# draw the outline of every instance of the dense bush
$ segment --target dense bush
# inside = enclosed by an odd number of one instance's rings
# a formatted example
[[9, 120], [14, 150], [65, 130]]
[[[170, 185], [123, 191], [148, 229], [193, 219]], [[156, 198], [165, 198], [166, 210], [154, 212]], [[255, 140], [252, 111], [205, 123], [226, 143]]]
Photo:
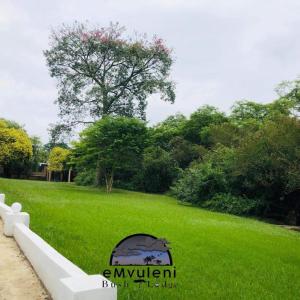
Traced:
[[255, 120], [247, 120], [242, 124], [238, 124], [232, 121], [220, 124], [213, 124], [209, 126], [203, 128], [200, 133], [201, 142], [208, 148], [212, 148], [219, 144], [228, 147], [238, 147], [245, 137], [255, 132], [259, 129], [259, 123]]
[[189, 202], [193, 204], [200, 205], [205, 201], [213, 197], [216, 193], [225, 192], [228, 188], [228, 184], [225, 172], [219, 167], [213, 167], [212, 162], [205, 162], [192, 167], [186, 170], [183, 175], [176, 183], [172, 189], [172, 193], [180, 200], [184, 202]]
[[261, 201], [254, 199], [250, 199], [243, 197], [233, 195], [229, 193], [220, 193], [214, 195], [211, 199], [204, 201], [201, 205], [202, 207], [207, 208], [211, 210], [228, 213], [238, 215], [252, 215], [258, 213], [262, 205]]
[[202, 129], [210, 125], [215, 124], [219, 124], [223, 123], [227, 121], [225, 114], [212, 106], [206, 105], [198, 109], [198, 110], [191, 114], [190, 119], [185, 122], [182, 130], [184, 138], [188, 140], [193, 143], [201, 144], [201, 140], [200, 133]]
[[87, 186], [92, 185], [96, 185], [95, 174], [96, 171], [93, 169], [89, 169], [87, 170], [83, 170], [77, 174], [77, 175], [74, 180], [77, 185]]
[[143, 189], [148, 192], [163, 192], [167, 191], [173, 182], [178, 176], [179, 170], [175, 161], [168, 152], [159, 147], [150, 147], [145, 150], [144, 154], [143, 163], [142, 174], [140, 179], [142, 182]]
[[112, 190], [114, 180], [117, 173], [140, 170], [142, 162], [143, 152], [146, 144], [147, 136], [147, 130], [145, 122], [134, 118], [118, 117], [106, 117], [91, 125], [81, 133], [81, 138], [79, 142], [75, 144], [75, 148], [72, 161], [75, 165], [80, 174], [83, 169], [84, 173], [86, 169], [94, 169], [95, 182], [99, 185], [104, 181], [108, 192]]
[[[249, 126], [244, 135], [239, 136], [240, 141], [230, 147], [215, 145], [207, 154], [202, 162], [192, 163], [191, 167], [185, 171], [182, 177], [174, 185], [173, 192], [179, 200], [188, 202], [220, 211], [229, 212], [236, 214], [247, 214], [251, 212], [264, 217], [269, 217], [286, 220], [288, 215], [292, 216], [293, 223], [300, 224], [300, 204], [299, 200], [300, 178], [300, 122], [297, 118], [278, 115], [271, 118], [267, 118], [255, 129], [248, 124], [254, 124], [258, 121], [248, 119], [245, 126]], [[243, 195], [243, 198], [231, 195]], [[259, 202], [251, 199], [261, 199]]]
[[245, 139], [236, 152], [236, 158], [233, 167], [236, 184], [239, 188], [241, 193], [245, 194], [250, 198], [255, 198], [259, 197], [264, 199], [266, 203], [266, 213], [284, 217], [290, 210], [300, 210], [299, 200], [290, 201], [290, 196], [300, 189], [300, 122], [297, 118], [281, 117], [274, 121], [268, 121], [255, 133], [251, 136]]
[[196, 145], [186, 140], [183, 137], [179, 136], [178, 137], [174, 137], [169, 143], [170, 153], [172, 157], [177, 163], [180, 168], [185, 169], [192, 161], [196, 160], [201, 157], [202, 157], [205, 152], [205, 148], [200, 145]]
[[167, 119], [153, 127], [149, 129], [150, 140], [150, 144], [153, 146], [157, 146], [162, 148], [167, 151], [171, 150], [171, 146], [170, 141], [177, 137], [182, 137], [182, 131], [184, 126], [186, 122], [186, 117], [181, 114], [177, 114], [173, 116], [169, 116]]

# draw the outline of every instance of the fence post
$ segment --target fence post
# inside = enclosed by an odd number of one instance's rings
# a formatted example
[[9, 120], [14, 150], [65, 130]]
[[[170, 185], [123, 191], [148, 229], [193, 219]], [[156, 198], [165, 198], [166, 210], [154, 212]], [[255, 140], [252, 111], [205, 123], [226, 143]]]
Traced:
[[5, 201], [5, 194], [0, 194], [0, 203], [4, 203]]
[[28, 227], [29, 227], [29, 223], [30, 219], [29, 214], [24, 212], [21, 212], [22, 207], [20, 203], [13, 203], [11, 207], [12, 211], [10, 212], [5, 212], [4, 215], [4, 226], [3, 231], [6, 236], [13, 236], [14, 232], [14, 225], [17, 223], [21, 223]]

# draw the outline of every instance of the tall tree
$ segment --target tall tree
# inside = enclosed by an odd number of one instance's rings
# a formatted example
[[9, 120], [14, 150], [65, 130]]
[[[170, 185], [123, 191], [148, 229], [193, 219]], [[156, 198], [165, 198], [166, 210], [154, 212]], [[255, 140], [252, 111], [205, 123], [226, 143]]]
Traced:
[[170, 68], [173, 62], [170, 49], [166, 47], [162, 39], [155, 37], [150, 41], [138, 35], [134, 38], [123, 37], [125, 29], [117, 24], [111, 24], [106, 28], [92, 27], [86, 24], [76, 22], [70, 26], [64, 25], [58, 29], [53, 31], [51, 37], [51, 45], [49, 50], [44, 51], [51, 76], [58, 80], [59, 95], [57, 101], [62, 119], [64, 124], [90, 123], [106, 115], [114, 115], [145, 118], [145, 110], [147, 103], [147, 96], [160, 91], [162, 100], [175, 102], [174, 84], [169, 78]]
[[128, 170], [137, 169], [141, 167], [142, 154], [146, 144], [147, 136], [147, 129], [145, 123], [135, 118], [117, 117], [105, 117], [84, 130], [81, 134], [81, 141], [75, 144], [74, 155], [73, 161], [76, 165], [79, 172], [87, 168], [95, 169], [96, 183], [99, 184], [103, 176], [106, 184], [107, 192], [111, 192], [114, 180], [115, 173], [120, 170]]
[[62, 124], [50, 124], [48, 128], [49, 138], [49, 140], [47, 144], [45, 144], [45, 149], [49, 152], [55, 147], [59, 147], [67, 149], [69, 148], [68, 143], [70, 135], [72, 129], [68, 125]]

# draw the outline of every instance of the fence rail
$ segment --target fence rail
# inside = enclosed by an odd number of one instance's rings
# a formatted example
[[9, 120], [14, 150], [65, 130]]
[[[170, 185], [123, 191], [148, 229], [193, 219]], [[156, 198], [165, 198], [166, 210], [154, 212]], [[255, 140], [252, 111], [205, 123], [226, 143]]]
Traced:
[[21, 211], [22, 207], [19, 203], [15, 203], [11, 206], [5, 205], [5, 195], [0, 193], [0, 216], [4, 224], [4, 234], [8, 236], [13, 236], [21, 249], [33, 267], [35, 271], [54, 300], [117, 300], [117, 288], [109, 284], [109, 287], [103, 287], [102, 282], [108, 280], [101, 275], [89, 275], [87, 274], [62, 255], [53, 248], [29, 228], [29, 222], [30, 218], [29, 214]]

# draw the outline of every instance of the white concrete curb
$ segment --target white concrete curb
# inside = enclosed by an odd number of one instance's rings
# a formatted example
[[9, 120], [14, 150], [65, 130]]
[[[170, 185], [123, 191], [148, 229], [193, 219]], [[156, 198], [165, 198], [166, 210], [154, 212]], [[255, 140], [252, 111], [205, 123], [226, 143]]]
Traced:
[[[88, 275], [78, 267], [54, 249], [39, 236], [29, 229], [29, 214], [21, 212], [21, 206], [14, 203], [11, 208], [5, 204], [5, 195], [0, 193], [0, 216], [4, 223], [4, 234], [8, 236], [13, 236], [20, 247], [54, 300], [117, 300], [117, 287], [113, 288], [106, 278], [100, 275]], [[109, 287], [102, 287], [103, 279], [109, 283]]]

